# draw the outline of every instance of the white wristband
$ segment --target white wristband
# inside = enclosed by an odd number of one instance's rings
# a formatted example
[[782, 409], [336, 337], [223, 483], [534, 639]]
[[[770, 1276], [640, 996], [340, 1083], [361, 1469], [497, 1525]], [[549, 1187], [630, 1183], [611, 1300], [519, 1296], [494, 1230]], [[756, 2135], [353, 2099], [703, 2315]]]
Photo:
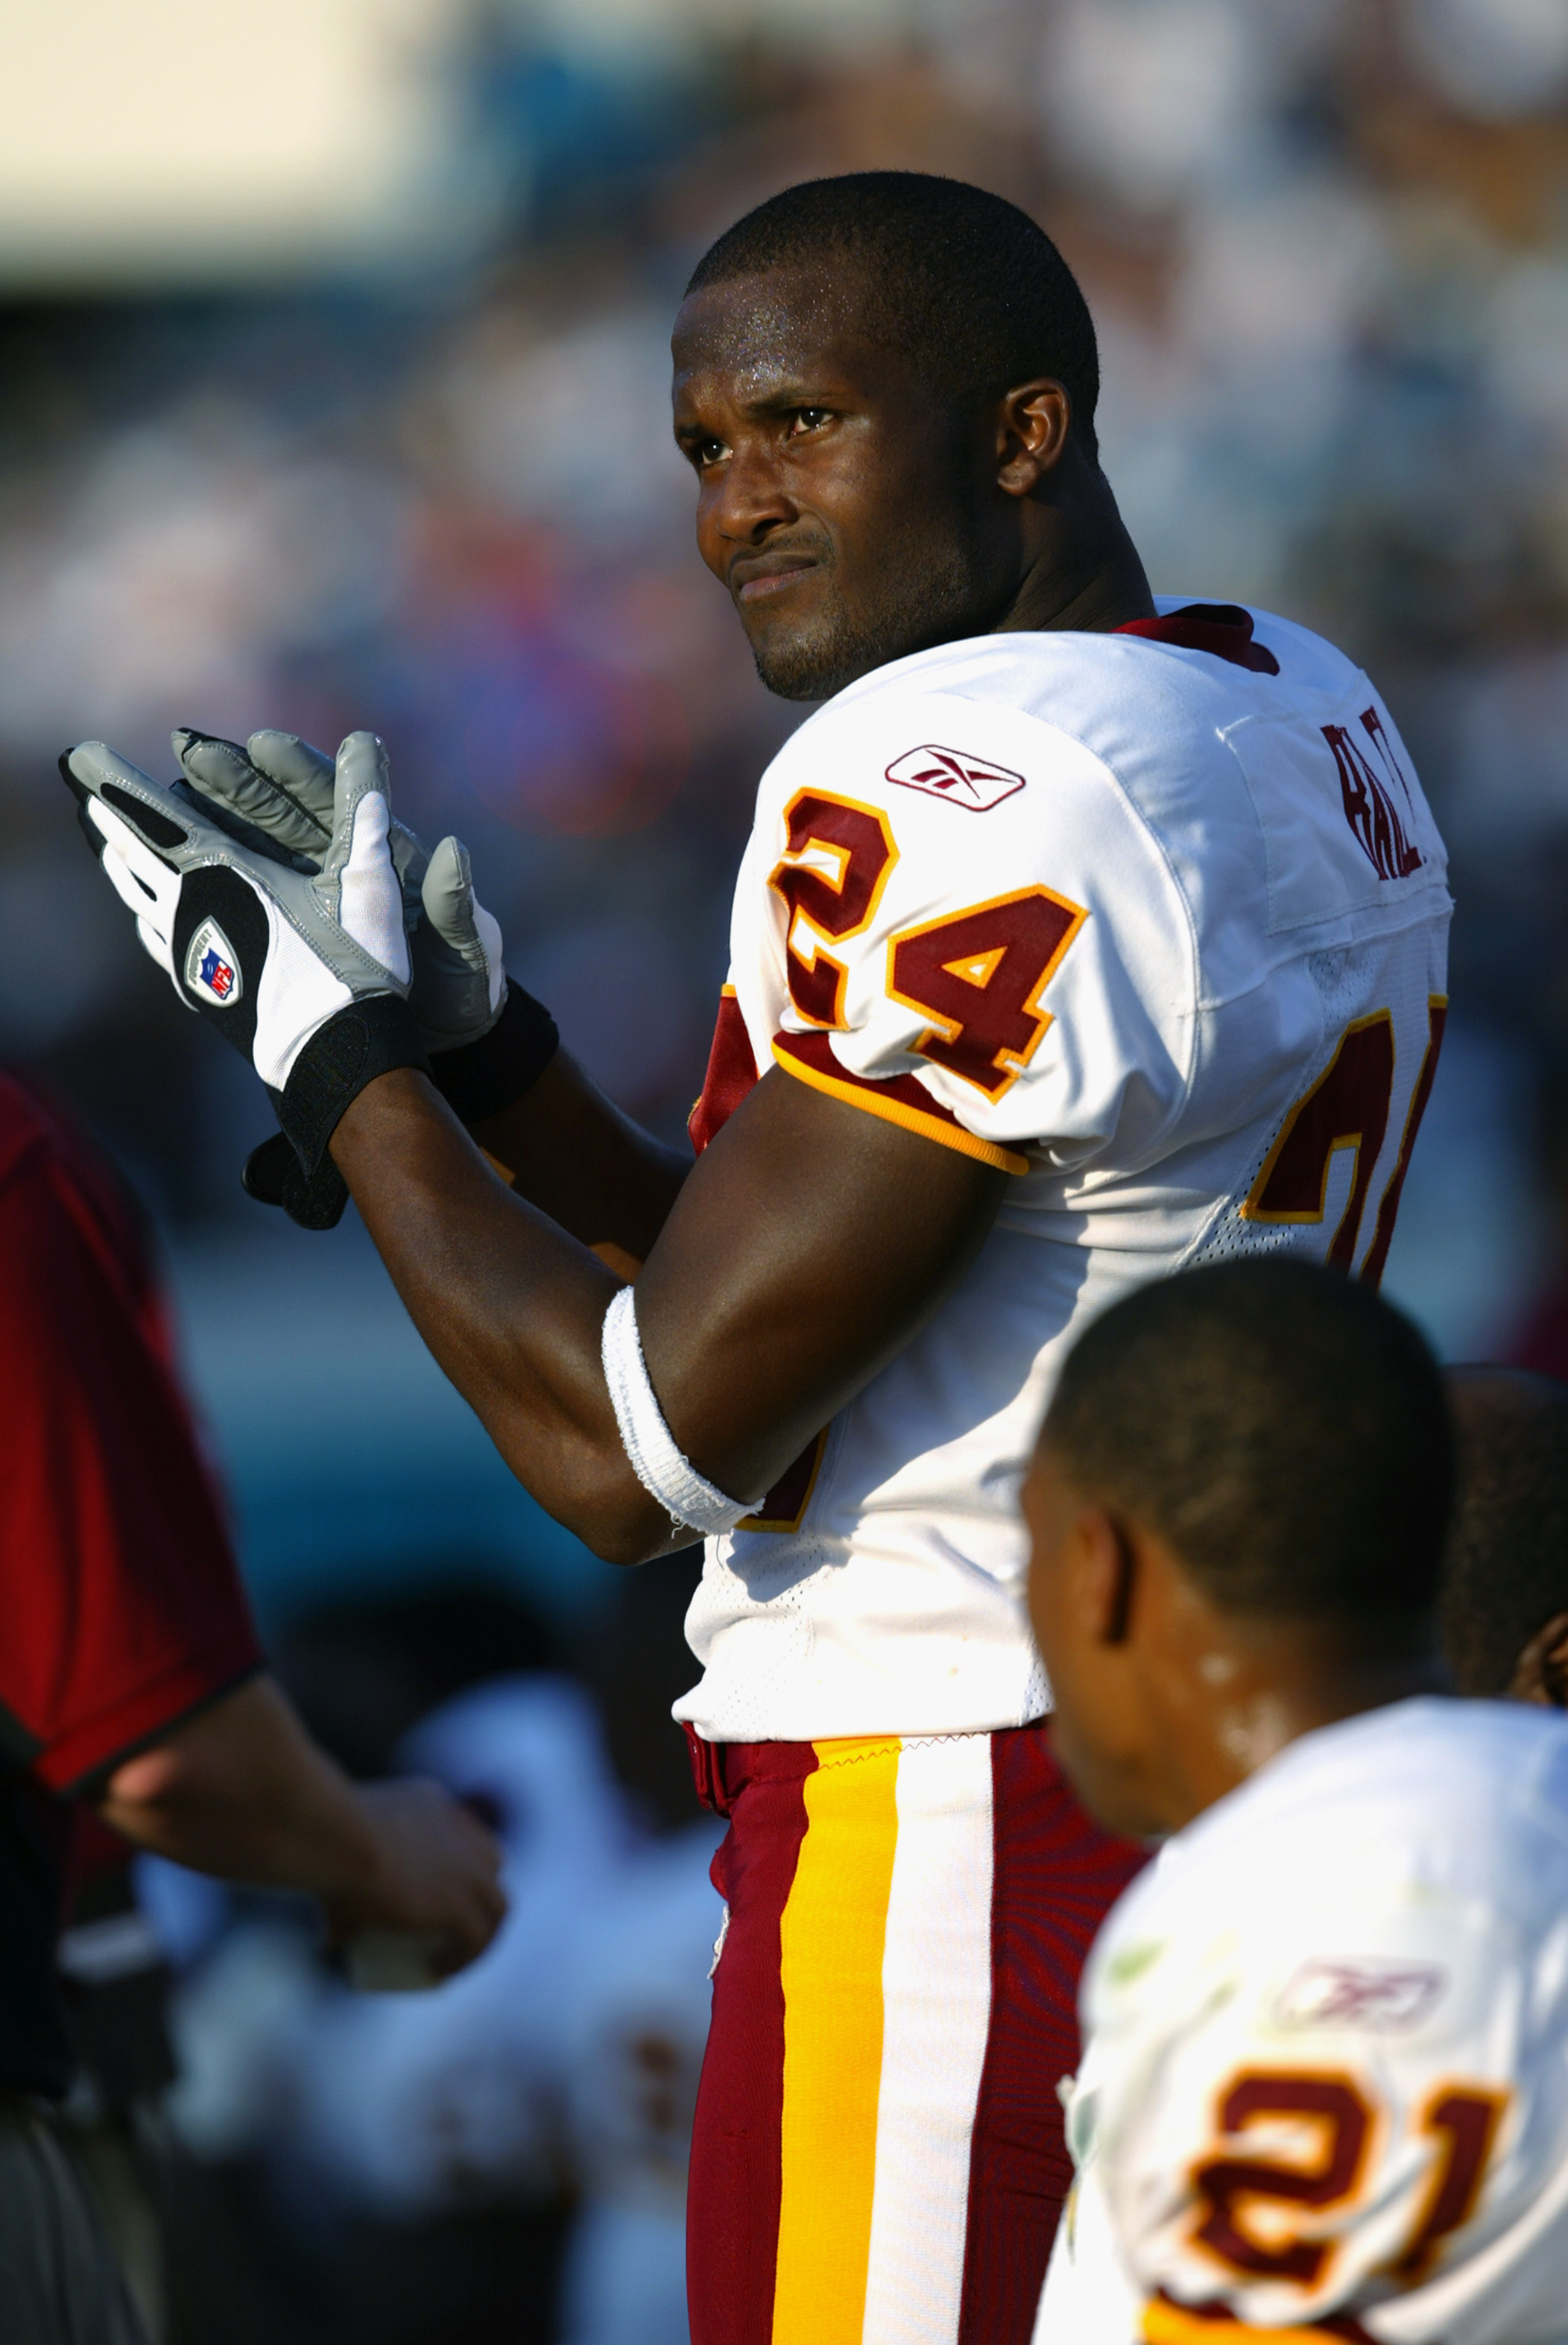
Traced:
[[602, 1361], [623, 1447], [636, 1477], [675, 1522], [713, 1536], [732, 1529], [756, 1503], [733, 1500], [703, 1478], [680, 1451], [666, 1423], [647, 1374], [638, 1333], [632, 1287], [625, 1286], [614, 1295], [602, 1324]]

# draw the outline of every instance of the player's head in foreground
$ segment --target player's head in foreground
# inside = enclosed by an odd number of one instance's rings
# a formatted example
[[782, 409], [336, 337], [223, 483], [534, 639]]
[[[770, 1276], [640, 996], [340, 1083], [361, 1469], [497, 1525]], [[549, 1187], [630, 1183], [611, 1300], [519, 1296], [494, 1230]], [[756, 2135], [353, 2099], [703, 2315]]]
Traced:
[[1545, 1377], [1500, 1367], [1469, 1366], [1450, 1371], [1446, 1381], [1456, 1431], [1458, 1477], [1440, 1609], [1442, 1647], [1459, 1691], [1475, 1697], [1504, 1696], [1568, 1709], [1568, 1386]]
[[997, 197], [956, 181], [909, 172], [872, 172], [808, 182], [773, 197], [723, 234], [697, 265], [673, 331], [676, 440], [699, 475], [699, 549], [734, 601], [764, 684], [787, 698], [822, 699], [888, 660], [1001, 626], [1111, 625], [1152, 611], [1147, 582], [1099, 466], [1095, 421], [1099, 371], [1094, 328], [1078, 286], [1056, 247], [1025, 213]]
[[1367, 1287], [1301, 1262], [1276, 1257], [1209, 1268], [1138, 1290], [1092, 1324], [1068, 1358], [1025, 1488], [1025, 1508], [1033, 1542], [1030, 1610], [1056, 1703], [1054, 1732], [1060, 1757], [1092, 1812], [1108, 1825], [1138, 1834], [1176, 1830], [1308, 1730], [1412, 1693], [1447, 1688], [1433, 1625], [1452, 1478], [1452, 1438], [1441, 1374], [1420, 1334]]

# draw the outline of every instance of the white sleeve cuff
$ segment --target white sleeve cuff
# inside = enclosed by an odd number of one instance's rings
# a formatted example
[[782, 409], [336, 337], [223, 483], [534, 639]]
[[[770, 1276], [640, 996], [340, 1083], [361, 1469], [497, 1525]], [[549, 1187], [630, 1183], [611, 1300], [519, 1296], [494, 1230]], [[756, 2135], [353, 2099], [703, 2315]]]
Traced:
[[703, 1478], [680, 1451], [664, 1419], [646, 1371], [637, 1326], [632, 1287], [624, 1286], [615, 1294], [603, 1319], [602, 1361], [623, 1447], [639, 1481], [675, 1521], [712, 1536], [730, 1530], [754, 1508], [755, 1502], [733, 1500]]

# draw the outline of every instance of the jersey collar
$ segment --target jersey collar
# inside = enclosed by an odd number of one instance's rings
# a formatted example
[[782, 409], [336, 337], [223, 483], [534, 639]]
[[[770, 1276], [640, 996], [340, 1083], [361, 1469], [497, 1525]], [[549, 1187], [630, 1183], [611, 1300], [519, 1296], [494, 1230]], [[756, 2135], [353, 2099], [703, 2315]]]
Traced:
[[1111, 632], [1125, 633], [1208, 653], [1259, 674], [1279, 675], [1280, 665], [1272, 652], [1252, 640], [1254, 622], [1251, 614], [1239, 605], [1193, 604], [1168, 614], [1127, 623]]

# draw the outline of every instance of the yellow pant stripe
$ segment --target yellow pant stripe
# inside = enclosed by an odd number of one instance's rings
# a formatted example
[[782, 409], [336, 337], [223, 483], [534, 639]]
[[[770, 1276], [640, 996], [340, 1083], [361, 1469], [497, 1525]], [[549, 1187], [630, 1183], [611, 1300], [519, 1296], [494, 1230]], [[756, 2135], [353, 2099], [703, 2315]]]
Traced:
[[781, 2198], [772, 2345], [861, 2345], [872, 2214], [883, 2038], [883, 1959], [897, 1827], [895, 1792], [901, 1744], [895, 1737], [817, 1744], [818, 1767], [803, 1786], [808, 1822], [781, 1927], [784, 2021]]

